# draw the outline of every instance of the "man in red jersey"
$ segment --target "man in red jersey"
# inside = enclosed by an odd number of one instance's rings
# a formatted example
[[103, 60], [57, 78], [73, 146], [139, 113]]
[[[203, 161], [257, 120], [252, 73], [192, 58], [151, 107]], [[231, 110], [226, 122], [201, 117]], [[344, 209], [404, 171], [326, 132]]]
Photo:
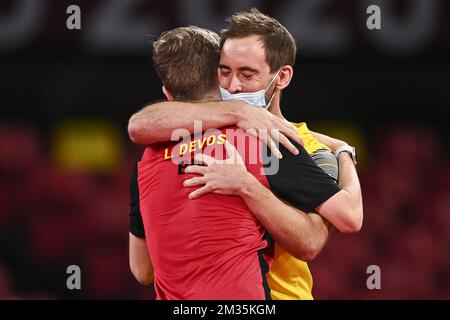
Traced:
[[[192, 164], [195, 153], [206, 148], [211, 150], [210, 156], [237, 159], [244, 163], [247, 169], [264, 186], [281, 195], [285, 201], [312, 209], [339, 192], [335, 181], [314, 164], [308, 154], [298, 146], [301, 152], [297, 157], [287, 157], [279, 163], [279, 175], [266, 176], [265, 163], [277, 163], [273, 156], [268, 162], [261, 156], [256, 157], [258, 161], [252, 161], [249, 155], [256, 154], [264, 155], [264, 146], [255, 138], [233, 128], [204, 135], [185, 144], [168, 143], [147, 147], [138, 167], [137, 175], [139, 199], [133, 201], [137, 210], [132, 211], [130, 223], [130, 261], [133, 274], [139, 273], [134, 262], [146, 256], [142, 250], [136, 250], [136, 243], [147, 245], [154, 268], [155, 286], [158, 299], [270, 299], [265, 274], [268, 270], [270, 261], [264, 253], [268, 246], [265, 231], [240, 197], [226, 197], [215, 194], [209, 194], [194, 201], [188, 200], [189, 188], [183, 188], [183, 182], [192, 176], [184, 172], [186, 165]], [[155, 65], [164, 84], [163, 91], [169, 99], [194, 101], [217, 100], [219, 96], [216, 75], [216, 68], [218, 56], [218, 36], [204, 29], [190, 27], [176, 29], [163, 34], [155, 44]], [[305, 218], [304, 231], [305, 241], [309, 241], [308, 236], [315, 232], [325, 234], [321, 246], [325, 242], [327, 231], [319, 215], [297, 212]], [[248, 141], [238, 155], [225, 141], [235, 144], [243, 139]], [[183, 70], [196, 70], [202, 77], [202, 86]], [[213, 65], [212, 72], [202, 72], [199, 62], [207, 66]], [[173, 62], [174, 56], [181, 60], [178, 66]], [[209, 58], [204, 56], [208, 51], [208, 45], [212, 49]], [[188, 161], [173, 161], [181, 156]], [[296, 192], [307, 189], [313, 192]], [[143, 224], [138, 220], [142, 216]], [[223, 152], [225, 146], [228, 153]]]

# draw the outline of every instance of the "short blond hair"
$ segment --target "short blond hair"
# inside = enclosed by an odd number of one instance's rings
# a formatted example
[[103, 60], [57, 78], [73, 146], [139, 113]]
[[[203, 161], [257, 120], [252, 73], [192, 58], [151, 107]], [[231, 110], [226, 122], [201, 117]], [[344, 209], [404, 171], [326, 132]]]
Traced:
[[163, 33], [153, 45], [153, 60], [155, 69], [163, 84], [176, 100], [199, 100], [208, 92], [217, 87], [217, 68], [219, 60], [220, 50], [219, 51], [220, 39], [216, 32], [194, 26], [187, 26], [174, 29]]

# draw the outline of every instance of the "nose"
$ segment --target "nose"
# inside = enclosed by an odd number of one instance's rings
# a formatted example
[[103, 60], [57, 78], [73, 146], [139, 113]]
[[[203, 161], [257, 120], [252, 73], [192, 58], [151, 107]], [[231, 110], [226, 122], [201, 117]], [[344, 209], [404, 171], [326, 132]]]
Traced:
[[238, 78], [239, 77], [234, 76], [233, 75], [230, 83], [229, 90], [232, 93], [237, 93], [242, 92], [242, 85]]

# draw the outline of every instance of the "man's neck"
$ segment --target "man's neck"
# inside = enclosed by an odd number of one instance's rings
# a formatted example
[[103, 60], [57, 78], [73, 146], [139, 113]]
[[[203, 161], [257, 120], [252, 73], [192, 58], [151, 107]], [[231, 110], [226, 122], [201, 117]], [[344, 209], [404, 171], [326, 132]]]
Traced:
[[207, 93], [199, 100], [196, 102], [218, 101], [221, 100], [220, 94], [219, 91], [212, 91]]
[[281, 94], [277, 93], [272, 102], [271, 105], [268, 110], [269, 111], [276, 116], [286, 120], [283, 115], [281, 111], [280, 100], [280, 95]]
[[[220, 92], [218, 91], [213, 91], [205, 93], [201, 98], [195, 100], [177, 99], [173, 99], [175, 101], [185, 102], [194, 103], [201, 103], [215, 101], [221, 101]], [[170, 101], [172, 99], [167, 99]]]

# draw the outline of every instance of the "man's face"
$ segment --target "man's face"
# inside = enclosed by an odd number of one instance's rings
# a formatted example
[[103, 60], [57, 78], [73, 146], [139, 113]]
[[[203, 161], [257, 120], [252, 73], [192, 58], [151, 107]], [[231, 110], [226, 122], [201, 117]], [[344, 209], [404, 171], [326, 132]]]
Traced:
[[[221, 53], [218, 72], [219, 85], [232, 93], [249, 92], [253, 92], [266, 89], [275, 74], [270, 73], [270, 68], [266, 61], [264, 46], [259, 36], [254, 35], [249, 37], [233, 39], [227, 39], [224, 44]], [[270, 87], [266, 95], [266, 99], [273, 94], [273, 88]]]

